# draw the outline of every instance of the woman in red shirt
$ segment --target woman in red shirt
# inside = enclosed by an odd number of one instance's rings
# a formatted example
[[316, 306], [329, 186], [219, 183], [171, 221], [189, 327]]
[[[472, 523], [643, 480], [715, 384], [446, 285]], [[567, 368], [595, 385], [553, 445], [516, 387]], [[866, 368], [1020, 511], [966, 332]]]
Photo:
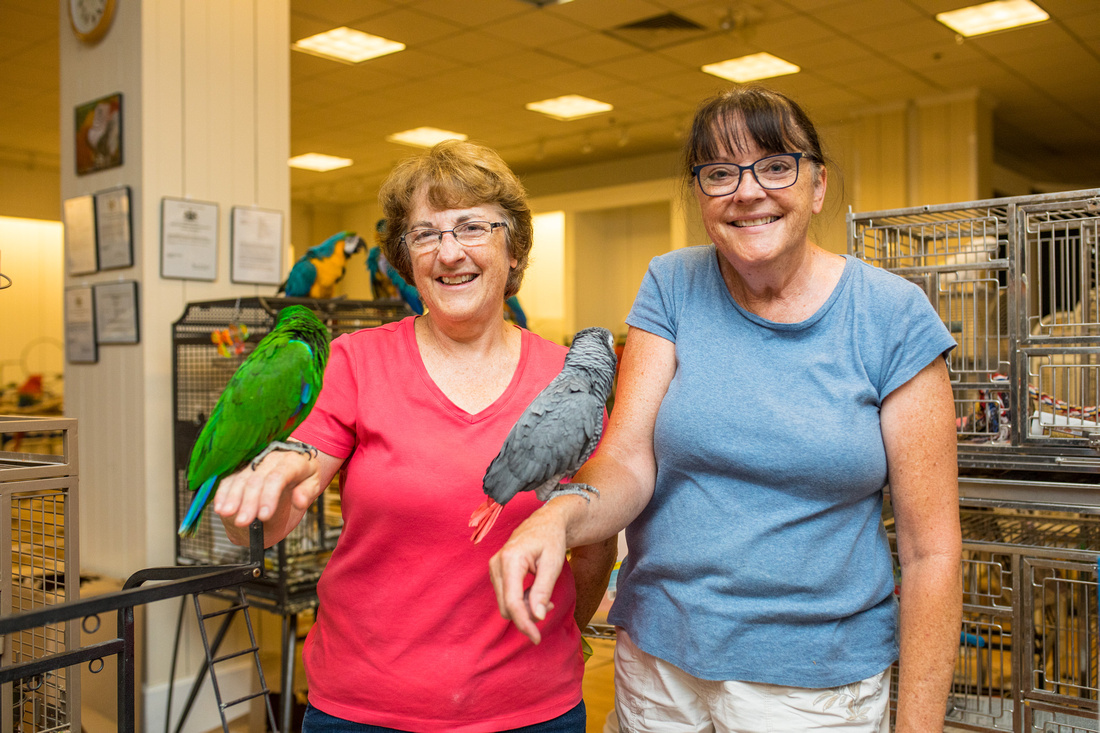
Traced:
[[310, 701], [304, 731], [447, 731], [469, 733], [512, 730], [581, 733], [585, 730], [580, 632], [598, 606], [615, 556], [615, 541], [574, 549], [541, 626], [541, 644], [533, 645], [500, 614], [486, 568], [490, 557], [540, 502], [526, 492], [510, 502], [486, 540], [474, 546], [467, 523], [471, 512], [482, 500], [481, 479], [518, 416], [562, 368], [566, 349], [504, 321], [503, 302], [519, 290], [532, 241], [531, 215], [522, 185], [494, 151], [470, 143], [449, 141], [399, 165], [381, 188], [380, 198], [387, 222], [383, 253], [405, 279], [416, 284], [426, 315], [335, 338], [319, 402], [294, 436], [319, 450], [314, 458], [286, 451], [269, 455], [256, 471], [245, 470], [222, 482], [213, 504], [234, 542], [247, 543], [247, 526], [257, 517], [265, 522], [265, 544], [285, 538], [342, 465], [348, 466], [341, 497], [345, 528], [318, 585], [320, 608], [304, 649]]

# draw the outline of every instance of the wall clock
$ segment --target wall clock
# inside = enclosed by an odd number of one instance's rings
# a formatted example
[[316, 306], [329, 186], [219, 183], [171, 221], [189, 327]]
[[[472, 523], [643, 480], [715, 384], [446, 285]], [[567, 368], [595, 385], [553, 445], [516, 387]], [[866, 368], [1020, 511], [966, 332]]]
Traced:
[[115, 13], [116, 0], [69, 0], [68, 5], [69, 17], [74, 34], [79, 40], [89, 44], [96, 43], [106, 34]]

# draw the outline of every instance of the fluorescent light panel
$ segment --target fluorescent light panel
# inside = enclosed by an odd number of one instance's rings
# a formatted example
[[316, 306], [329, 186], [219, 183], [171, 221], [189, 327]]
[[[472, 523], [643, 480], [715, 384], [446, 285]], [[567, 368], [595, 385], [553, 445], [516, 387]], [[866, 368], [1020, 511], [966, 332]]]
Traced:
[[386, 141], [420, 147], [430, 148], [440, 142], [451, 139], [462, 140], [468, 139], [468, 135], [432, 127], [421, 127], [388, 135]]
[[556, 98], [543, 100], [526, 104], [526, 109], [542, 113], [555, 119], [568, 121], [611, 111], [614, 107], [610, 104], [578, 95], [566, 95]]
[[1017, 27], [1044, 21], [1049, 19], [1049, 15], [1039, 7], [1029, 0], [999, 0], [936, 14], [936, 19], [961, 35], [968, 37]]
[[801, 70], [799, 66], [764, 52], [701, 66], [703, 72], [740, 83], [797, 73]]
[[403, 50], [406, 46], [401, 43], [346, 27], [340, 27], [299, 40], [292, 45], [292, 49], [315, 55], [351, 64], [357, 63]]
[[291, 167], [322, 172], [350, 166], [354, 163], [351, 159], [316, 153], [308, 153], [290, 158], [288, 162]]

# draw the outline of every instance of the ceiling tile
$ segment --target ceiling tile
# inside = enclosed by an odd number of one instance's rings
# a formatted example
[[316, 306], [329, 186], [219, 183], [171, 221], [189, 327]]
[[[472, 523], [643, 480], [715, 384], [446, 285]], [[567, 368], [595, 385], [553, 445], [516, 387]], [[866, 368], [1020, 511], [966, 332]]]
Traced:
[[494, 72], [504, 74], [515, 79], [526, 80], [545, 79], [552, 75], [561, 74], [578, 70], [578, 66], [569, 62], [536, 50], [529, 50], [495, 60], [494, 65]]
[[856, 64], [880, 64], [884, 61], [881, 56], [870, 50], [865, 46], [846, 38], [834, 37], [817, 43], [807, 43], [787, 53], [787, 60], [807, 70], [816, 70]]
[[938, 50], [942, 51], [956, 44], [955, 34], [944, 26], [933, 21], [923, 21], [885, 26], [874, 32], [858, 34], [858, 42], [881, 53], [892, 54], [902, 51], [918, 49]]
[[384, 0], [311, 0], [293, 3], [292, 12], [292, 24], [295, 17], [329, 27], [345, 26], [388, 11], [392, 9], [394, 3]]
[[688, 71], [691, 67], [681, 62], [670, 59], [658, 54], [636, 52], [632, 55], [624, 58], [595, 65], [593, 69], [605, 74], [627, 81], [644, 84], [648, 80], [656, 77]]
[[453, 24], [443, 19], [402, 8], [370, 17], [367, 21], [352, 23], [348, 26], [365, 32], [401, 42], [411, 47], [420, 44], [424, 44], [453, 33], [456, 29]]
[[561, 5], [544, 8], [543, 11], [593, 29], [604, 30], [635, 22], [665, 13], [666, 11], [661, 5], [650, 0], [582, 0]]
[[1061, 25], [1050, 23], [1036, 24], [1003, 32], [968, 38], [964, 43], [973, 45], [988, 54], [997, 55], [1016, 54], [1023, 51], [1036, 51], [1042, 53], [1049, 53], [1050, 49], [1064, 45], [1076, 45]]
[[930, 84], [918, 77], [910, 74], [895, 74], [895, 75], [863, 80], [852, 81], [846, 85], [852, 93], [867, 99], [874, 103], [888, 103], [896, 100], [900, 97], [909, 99], [925, 97], [945, 91]]
[[457, 30], [475, 28], [502, 21], [508, 18], [532, 11], [531, 7], [513, 0], [479, 0], [475, 2], [456, 2], [452, 0], [417, 0], [410, 4], [411, 9], [449, 23]]
[[436, 39], [421, 48], [424, 52], [449, 58], [469, 67], [492, 67], [495, 60], [505, 56], [526, 51], [527, 47], [509, 40], [491, 35], [484, 31], [474, 30], [463, 31], [457, 29], [454, 33]]
[[572, 38], [559, 44], [547, 44], [541, 49], [547, 53], [569, 59], [575, 63], [583, 65], [591, 65], [629, 56], [637, 53], [636, 47], [612, 37], [598, 32], [589, 32]]
[[[577, 94], [589, 97], [598, 98], [601, 91], [621, 84], [621, 81], [616, 78], [585, 69], [578, 69], [561, 74], [557, 74], [545, 77], [542, 81], [556, 86], [563, 90], [562, 94]], [[608, 101], [600, 97], [598, 101]]]
[[855, 35], [888, 27], [923, 22], [927, 22], [928, 15], [903, 2], [876, 0], [851, 0], [844, 3], [831, 6], [816, 13], [814, 17], [820, 22], [848, 35]]
[[674, 46], [661, 49], [659, 55], [682, 64], [687, 68], [698, 69], [703, 65], [757, 52], [757, 47], [747, 45], [732, 39], [729, 35], [712, 33], [696, 40]]
[[492, 35], [529, 47], [554, 47], [563, 42], [589, 32], [588, 28], [553, 15], [533, 10], [526, 13], [504, 19], [498, 23], [493, 24]]

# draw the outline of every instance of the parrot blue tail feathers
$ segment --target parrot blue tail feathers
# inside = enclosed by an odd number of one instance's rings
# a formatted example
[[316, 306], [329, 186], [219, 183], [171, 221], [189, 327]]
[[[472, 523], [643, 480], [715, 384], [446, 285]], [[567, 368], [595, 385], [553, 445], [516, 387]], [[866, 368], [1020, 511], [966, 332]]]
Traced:
[[178, 530], [178, 534], [184, 537], [191, 537], [196, 533], [203, 511], [207, 505], [220, 478], [217, 474], [209, 478], [199, 487], [185, 516]]

